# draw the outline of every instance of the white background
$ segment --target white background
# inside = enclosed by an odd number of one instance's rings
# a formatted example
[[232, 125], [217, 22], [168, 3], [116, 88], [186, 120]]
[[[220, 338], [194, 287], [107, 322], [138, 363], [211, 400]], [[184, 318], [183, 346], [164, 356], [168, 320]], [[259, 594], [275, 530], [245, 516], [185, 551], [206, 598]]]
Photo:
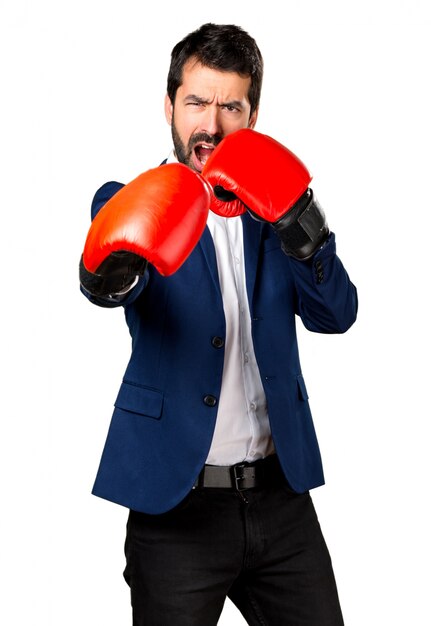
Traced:
[[[1, 313], [2, 395], [0, 425], [1, 529], [0, 542], [1, 593], [0, 622], [6, 625], [117, 626], [131, 624], [128, 590], [122, 578], [126, 510], [90, 495], [114, 400], [130, 350], [122, 311], [93, 308], [78, 291], [78, 263], [89, 222], [89, 206], [95, 190], [108, 179], [127, 182], [165, 157], [170, 149], [170, 132], [162, 113], [171, 47], [185, 35], [206, 21], [240, 24], [256, 38], [265, 59], [264, 89], [257, 128], [292, 148], [314, 172], [313, 187], [337, 236], [338, 251], [360, 293], [359, 321], [345, 336], [319, 336], [300, 330], [302, 362], [325, 465], [327, 486], [313, 492], [316, 508], [331, 551], [347, 626], [431, 625], [429, 597], [430, 529], [429, 393], [430, 381], [429, 245], [430, 237], [430, 18], [427, 0], [333, 0], [193, 3], [96, 0], [1, 1], [0, 30], [1, 76]], [[233, 626], [245, 623], [229, 602], [219, 623]]]

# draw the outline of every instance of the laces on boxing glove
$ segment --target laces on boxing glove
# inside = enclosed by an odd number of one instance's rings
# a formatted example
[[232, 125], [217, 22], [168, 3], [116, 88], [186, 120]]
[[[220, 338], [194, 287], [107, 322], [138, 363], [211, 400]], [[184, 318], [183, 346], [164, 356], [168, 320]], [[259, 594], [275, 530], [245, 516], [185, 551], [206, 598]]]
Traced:
[[215, 185], [213, 190], [215, 195], [217, 199], [223, 202], [230, 202], [236, 200], [238, 200], [238, 196], [233, 192], [229, 190], [226, 189], [220, 185]]

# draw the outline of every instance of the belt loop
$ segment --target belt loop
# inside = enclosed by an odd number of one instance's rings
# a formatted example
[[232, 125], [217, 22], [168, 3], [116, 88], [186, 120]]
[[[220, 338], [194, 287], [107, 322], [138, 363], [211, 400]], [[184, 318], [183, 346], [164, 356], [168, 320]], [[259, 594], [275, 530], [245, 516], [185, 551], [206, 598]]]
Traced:
[[204, 467], [198, 475], [198, 476], [192, 488], [194, 490], [198, 488], [202, 488], [203, 484], [204, 475], [205, 471], [205, 465]]

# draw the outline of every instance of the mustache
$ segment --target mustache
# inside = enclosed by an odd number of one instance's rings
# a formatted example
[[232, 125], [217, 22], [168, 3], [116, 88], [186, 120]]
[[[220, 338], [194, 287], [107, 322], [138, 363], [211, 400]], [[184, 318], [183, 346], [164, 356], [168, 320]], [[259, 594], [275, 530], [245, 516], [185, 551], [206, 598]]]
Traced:
[[195, 145], [199, 143], [206, 143], [215, 147], [221, 142], [222, 138], [220, 135], [211, 135], [204, 132], [200, 132], [192, 135], [188, 143], [189, 150], [192, 150]]

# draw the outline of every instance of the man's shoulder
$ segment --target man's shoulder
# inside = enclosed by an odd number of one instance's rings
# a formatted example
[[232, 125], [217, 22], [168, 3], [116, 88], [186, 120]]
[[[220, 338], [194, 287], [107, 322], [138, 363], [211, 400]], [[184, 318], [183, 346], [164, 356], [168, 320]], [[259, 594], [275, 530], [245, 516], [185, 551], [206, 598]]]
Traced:
[[[108, 181], [101, 186], [96, 192], [93, 198], [91, 209], [91, 217], [93, 220], [95, 216], [105, 203], [117, 193], [126, 184], [116, 181]], [[169, 162], [171, 157], [167, 157], [159, 165], [163, 165]]]
[[116, 194], [125, 184], [115, 181], [109, 181], [102, 185], [96, 192], [93, 199], [91, 207], [91, 218], [93, 219], [98, 212], [106, 202]]

